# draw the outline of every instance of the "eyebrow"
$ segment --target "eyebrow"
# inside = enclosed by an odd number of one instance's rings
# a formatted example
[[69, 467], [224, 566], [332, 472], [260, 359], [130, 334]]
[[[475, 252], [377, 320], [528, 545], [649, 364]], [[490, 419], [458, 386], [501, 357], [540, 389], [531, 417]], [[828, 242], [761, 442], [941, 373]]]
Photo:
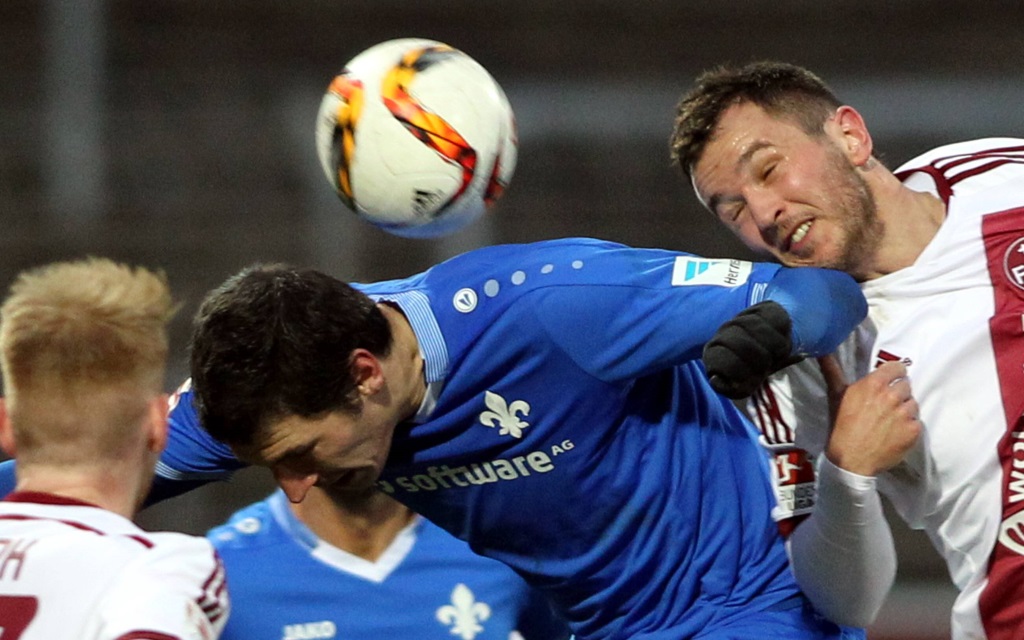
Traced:
[[751, 160], [754, 154], [763, 149], [773, 146], [773, 144], [766, 140], [759, 140], [755, 142], [740, 155], [737, 164], [740, 165], [748, 164]]
[[[315, 448], [315, 442], [313, 443], [299, 443], [277, 452], [271, 457], [265, 456], [265, 449], [261, 447], [243, 452], [236, 452], [236, 456], [245, 461], [258, 466], [264, 466], [271, 467], [292, 458], [299, 456], [308, 452]], [[250, 460], [245, 460], [246, 456]]]

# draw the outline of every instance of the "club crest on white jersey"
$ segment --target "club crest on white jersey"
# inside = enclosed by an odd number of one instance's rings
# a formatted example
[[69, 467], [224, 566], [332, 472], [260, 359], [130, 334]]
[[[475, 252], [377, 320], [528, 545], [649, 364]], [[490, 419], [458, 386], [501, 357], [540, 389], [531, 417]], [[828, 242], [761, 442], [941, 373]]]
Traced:
[[1011, 284], [1018, 290], [1024, 291], [1024, 236], [1012, 242], [1005, 252], [1003, 263], [1005, 275]]

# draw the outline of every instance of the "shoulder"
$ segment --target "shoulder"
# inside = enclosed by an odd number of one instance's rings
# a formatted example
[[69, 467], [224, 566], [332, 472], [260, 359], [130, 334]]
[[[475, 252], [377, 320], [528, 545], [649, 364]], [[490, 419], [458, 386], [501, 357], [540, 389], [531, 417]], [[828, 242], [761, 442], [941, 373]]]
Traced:
[[1024, 139], [999, 137], [972, 140], [940, 146], [916, 157], [899, 166], [894, 172], [898, 177], [906, 182], [910, 179], [919, 180], [924, 178], [923, 173], [939, 182], [946, 181], [952, 188], [962, 182], [979, 177], [988, 178], [995, 176], [1004, 178], [1024, 175]]
[[272, 536], [275, 529], [273, 516], [269, 505], [265, 500], [248, 506], [234, 513], [224, 524], [214, 527], [207, 532], [206, 537], [221, 554], [234, 550], [247, 549], [264, 545]]
[[480, 555], [473, 551], [468, 543], [454, 536], [425, 518], [421, 518], [416, 530], [416, 539], [415, 548], [418, 561], [427, 563], [432, 567], [446, 567], [442, 573], [449, 575], [466, 575], [466, 571], [474, 575], [486, 575], [498, 580], [508, 580], [510, 584], [518, 584], [523, 581], [510, 567], [494, 559]]
[[[110, 629], [132, 630], [149, 628], [171, 632], [167, 637], [216, 637], [226, 618], [230, 605], [224, 566], [210, 542], [202, 537], [172, 532], [159, 532], [142, 535], [148, 543], [147, 550], [126, 566], [104, 594], [98, 608]], [[130, 633], [121, 637], [135, 637]]]
[[172, 569], [176, 567], [203, 572], [208, 572], [214, 569], [219, 563], [216, 551], [212, 543], [204, 537], [175, 532], [152, 532], [128, 537], [142, 544], [147, 549], [140, 557], [142, 563], [154, 566], [163, 565]]
[[999, 154], [1019, 154], [1024, 156], [1024, 139], [1004, 137], [992, 137], [958, 142], [940, 146], [932, 149], [906, 162], [897, 168], [897, 172], [935, 163], [940, 165], [957, 160], [962, 160], [973, 156]]

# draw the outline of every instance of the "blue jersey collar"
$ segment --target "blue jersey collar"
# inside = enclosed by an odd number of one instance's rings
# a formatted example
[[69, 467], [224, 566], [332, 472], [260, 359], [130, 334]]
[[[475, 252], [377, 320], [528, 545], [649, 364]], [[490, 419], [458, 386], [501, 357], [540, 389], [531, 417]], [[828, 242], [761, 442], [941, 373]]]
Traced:
[[408, 320], [417, 339], [421, 356], [424, 360], [426, 391], [423, 402], [412, 420], [416, 424], [426, 421], [433, 411], [449, 368], [449, 357], [446, 345], [435, 315], [431, 309], [427, 295], [420, 291], [408, 291], [399, 293], [378, 295], [370, 294], [371, 299], [380, 302], [389, 302], [397, 305]]
[[328, 543], [320, 538], [293, 513], [282, 490], [277, 490], [267, 500], [271, 515], [284, 532], [299, 545], [307, 550], [312, 557], [334, 568], [376, 583], [381, 583], [396, 570], [411, 552], [423, 522], [422, 518], [417, 515], [406, 527], [402, 529], [377, 561], [372, 562], [349, 553]]

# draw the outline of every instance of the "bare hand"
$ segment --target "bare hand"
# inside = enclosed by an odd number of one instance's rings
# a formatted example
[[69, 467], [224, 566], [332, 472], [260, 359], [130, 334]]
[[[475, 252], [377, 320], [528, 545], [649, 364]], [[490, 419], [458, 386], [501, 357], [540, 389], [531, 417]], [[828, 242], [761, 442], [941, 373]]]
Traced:
[[818, 358], [827, 386], [833, 425], [825, 455], [837, 466], [858, 475], [873, 476], [900, 463], [919, 438], [922, 426], [918, 418], [919, 407], [911, 392], [906, 366], [900, 362], [887, 362], [851, 385], [847, 383], [837, 362], [832, 357]]

